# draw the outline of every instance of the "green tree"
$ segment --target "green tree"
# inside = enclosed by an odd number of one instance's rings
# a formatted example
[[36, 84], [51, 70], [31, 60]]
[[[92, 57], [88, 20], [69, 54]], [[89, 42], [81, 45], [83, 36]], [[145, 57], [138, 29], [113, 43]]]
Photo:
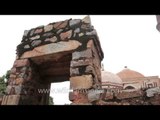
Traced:
[[[9, 78], [10, 74], [10, 70], [8, 70], [5, 75], [4, 74], [1, 78], [0, 76], [0, 94], [3, 94], [1, 95], [5, 94], [5, 91], [7, 86], [7, 82]], [[6, 80], [6, 81], [5, 82], [5, 80]]]
[[6, 85], [5, 78], [4, 74], [1, 78], [0, 76], [0, 94], [4, 94], [6, 89]]
[[53, 99], [50, 95], [49, 98], [49, 105], [54, 105]]

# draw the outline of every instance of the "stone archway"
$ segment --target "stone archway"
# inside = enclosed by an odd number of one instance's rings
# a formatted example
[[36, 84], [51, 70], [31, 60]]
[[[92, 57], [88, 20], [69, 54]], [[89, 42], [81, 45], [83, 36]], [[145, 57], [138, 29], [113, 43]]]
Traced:
[[127, 86], [123, 89], [128, 90], [132, 90], [137, 89], [135, 87], [131, 86]]
[[70, 80], [70, 88], [74, 90], [69, 95], [70, 100], [75, 104], [88, 104], [92, 102], [88, 96], [88, 91], [100, 88], [101, 80], [101, 62], [103, 59], [103, 54], [97, 33], [91, 24], [90, 17], [88, 16], [83, 19], [71, 19], [63, 21], [51, 23], [45, 26], [42, 26], [25, 31], [23, 38], [21, 42], [17, 47], [17, 57], [15, 61], [11, 70], [11, 73], [6, 91], [7, 95], [3, 97], [2, 105], [44, 105], [48, 104], [49, 92], [45, 93], [39, 93], [39, 89], [49, 89], [51, 82], [60, 82]]

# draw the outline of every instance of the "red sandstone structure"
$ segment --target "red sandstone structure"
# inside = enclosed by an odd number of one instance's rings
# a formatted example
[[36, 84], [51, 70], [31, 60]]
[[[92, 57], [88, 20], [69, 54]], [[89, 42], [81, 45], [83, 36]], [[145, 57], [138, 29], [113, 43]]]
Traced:
[[88, 96], [90, 90], [101, 88], [101, 62], [103, 59], [103, 54], [97, 33], [91, 24], [91, 21], [89, 15], [83, 19], [68, 19], [68, 20], [51, 23], [45, 26], [41, 26], [34, 28], [30, 30], [25, 30], [21, 43], [17, 47], [17, 57], [12, 67], [10, 76], [5, 96], [4, 96], [2, 101], [2, 105], [44, 105], [48, 104], [49, 93], [39, 93], [39, 89], [49, 89], [51, 83], [65, 81], [70, 80], [70, 87], [74, 91], [70, 93], [69, 97], [73, 104], [92, 104], [92, 99]]

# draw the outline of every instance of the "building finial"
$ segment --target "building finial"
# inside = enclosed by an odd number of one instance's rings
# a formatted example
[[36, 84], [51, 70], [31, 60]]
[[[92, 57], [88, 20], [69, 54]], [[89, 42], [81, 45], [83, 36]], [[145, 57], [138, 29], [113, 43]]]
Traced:
[[124, 68], [127, 68], [127, 66], [124, 66]]

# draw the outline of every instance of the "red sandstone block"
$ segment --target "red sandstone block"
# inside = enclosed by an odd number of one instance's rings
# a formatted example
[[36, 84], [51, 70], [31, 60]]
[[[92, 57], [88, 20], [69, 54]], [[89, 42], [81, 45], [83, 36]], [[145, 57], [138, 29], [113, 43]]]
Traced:
[[71, 77], [70, 79], [70, 83], [71, 89], [75, 90], [76, 89], [86, 89], [91, 88], [93, 84], [93, 80], [92, 75], [81, 75], [83, 76], [79, 76]]
[[16, 67], [30, 66], [29, 65], [29, 60], [27, 59], [20, 59], [22, 60], [17, 60], [15, 61], [13, 66]]
[[7, 95], [9, 96], [4, 96], [3, 98], [2, 105], [18, 105], [20, 99], [20, 95]]
[[17, 68], [13, 67], [10, 72], [12, 74], [16, 74], [16, 69]]
[[61, 40], [67, 40], [71, 38], [72, 34], [72, 30], [69, 30], [69, 31], [61, 33], [60, 36]]
[[64, 21], [57, 22], [52, 26], [56, 29], [61, 29], [66, 27], [68, 23], [68, 20]]

